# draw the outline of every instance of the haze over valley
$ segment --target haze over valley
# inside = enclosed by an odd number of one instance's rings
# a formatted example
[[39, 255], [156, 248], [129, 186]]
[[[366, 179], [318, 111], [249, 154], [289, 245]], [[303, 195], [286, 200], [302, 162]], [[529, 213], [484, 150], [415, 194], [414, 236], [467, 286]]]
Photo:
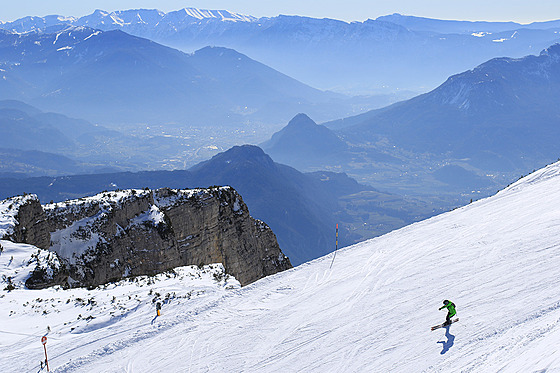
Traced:
[[[168, 13], [153, 10], [99, 11], [84, 17], [53, 16], [24, 18], [1, 24], [2, 78], [0, 85], [1, 149], [5, 154], [0, 173], [5, 178], [4, 197], [23, 192], [37, 193], [54, 200], [123, 187], [122, 183], [100, 176], [103, 187], [79, 189], [68, 195], [64, 189], [47, 192], [34, 181], [8, 181], [30, 177], [188, 169], [232, 147], [247, 144], [259, 145], [273, 160], [305, 172], [342, 172], [361, 183], [362, 191], [334, 204], [339, 206], [326, 215], [334, 225], [335, 210], [354, 217], [341, 221], [353, 243], [494, 193], [522, 175], [559, 158], [554, 133], [558, 116], [554, 102], [559, 78], [557, 35], [559, 22], [537, 22], [526, 26], [511, 22], [476, 22], [448, 21], [395, 14], [368, 21], [349, 23], [335, 20], [288, 16], [261, 18], [229, 12], [188, 8]], [[378, 213], [351, 211], [361, 206], [368, 188], [396, 196], [406, 216], [386, 224]], [[350, 84], [337, 92], [320, 90], [295, 79], [285, 72], [321, 87], [336, 88], [338, 78]], [[141, 185], [126, 183], [127, 187], [166, 187], [143, 176]], [[228, 178], [199, 184], [184, 180], [190, 187], [237, 182]], [[524, 56], [540, 44], [545, 48], [537, 56]], [[278, 71], [250, 57], [255, 56], [275, 66]], [[436, 88], [416, 97], [405, 99], [432, 86]], [[357, 83], [372, 88], [365, 96]], [[298, 72], [286, 60], [298, 64]], [[313, 224], [324, 225], [317, 216]], [[383, 79], [401, 79], [398, 84]], [[52, 179], [45, 185], [60, 185]], [[318, 242], [326, 240], [325, 230]], [[449, 78], [444, 71], [456, 73]]]
[[[516, 371], [560, 369], [560, 360], [549, 349], [558, 342], [558, 298], [552, 289], [558, 278], [553, 229], [559, 217], [554, 205], [560, 180], [560, 20], [531, 22], [446, 20], [394, 13], [355, 22], [298, 15], [255, 16], [226, 10], [187, 8], [165, 12], [155, 9], [135, 8], [82, 14], [33, 15], [0, 23], [0, 317], [15, 320], [14, 327], [0, 327], [0, 355], [15, 358], [34, 349], [23, 337], [52, 336], [58, 349], [54, 371], [145, 371], [151, 366], [172, 371], [232, 369], [236, 371], [311, 371], [371, 371], [372, 365], [386, 371]], [[439, 308], [440, 297], [457, 299], [461, 322], [442, 328], [448, 341], [435, 343], [419, 332], [436, 323], [424, 307]], [[158, 347], [144, 357], [132, 357], [147, 345], [159, 345], [166, 340], [175, 342], [185, 359], [180, 362]], [[43, 370], [43, 358], [33, 353], [33, 364], [17, 360], [17, 370]], [[239, 336], [243, 346], [232, 347], [231, 335]], [[502, 313], [491, 317], [481, 303]], [[397, 319], [393, 301], [406, 315]], [[520, 364], [519, 351], [532, 363]], [[46, 335], [40, 317], [50, 323]], [[344, 355], [352, 364], [335, 362]], [[333, 346], [344, 339], [340, 352]], [[128, 323], [138, 332], [131, 336]]]

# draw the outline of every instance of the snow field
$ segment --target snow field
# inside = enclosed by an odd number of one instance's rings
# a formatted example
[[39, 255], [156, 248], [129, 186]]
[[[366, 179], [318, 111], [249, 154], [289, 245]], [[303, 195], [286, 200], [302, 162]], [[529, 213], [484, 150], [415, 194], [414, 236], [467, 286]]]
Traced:
[[[90, 290], [82, 288], [66, 290], [57, 287], [41, 290], [18, 289], [13, 291], [0, 293], [0, 317], [3, 321], [0, 327], [0, 369], [10, 372], [38, 371], [44, 355], [40, 341], [44, 334], [48, 339], [49, 363], [51, 369], [69, 362], [76, 356], [104, 353], [121, 348], [132, 340], [143, 339], [149, 334], [178, 322], [167, 311], [180, 305], [183, 312], [188, 313], [191, 308], [199, 307], [241, 286], [235, 279], [225, 274], [221, 263], [200, 268], [194, 266], [184, 267], [151, 278], [146, 276], [129, 279]], [[158, 301], [162, 304], [162, 314], [166, 316], [164, 322], [162, 317], [154, 320], [156, 315], [155, 306]], [[94, 350], [97, 343], [109, 343], [99, 351]], [[124, 339], [114, 342], [114, 337]]]
[[[196, 372], [217, 371], [249, 371], [408, 372], [453, 370], [458, 371], [523, 371], [560, 367], [559, 357], [554, 346], [558, 345], [560, 312], [558, 227], [560, 220], [558, 176], [545, 178], [550, 169], [533, 183], [534, 175], [491, 198], [340, 251], [331, 271], [329, 256], [260, 281], [231, 296], [222, 299], [215, 309], [206, 311], [195, 320], [166, 331], [150, 342], [147, 353], [135, 354], [135, 346], [125, 353], [127, 370], [142, 372], [148, 364], [152, 369]], [[457, 303], [459, 322], [448, 329], [430, 332], [429, 327], [443, 321], [446, 313], [437, 310], [446, 297]], [[113, 372], [125, 367], [108, 354], [101, 359], [103, 368]], [[187, 357], [176, 358], [177, 351], [155, 348], [161, 344], [182, 345]], [[87, 366], [99, 367], [97, 362]]]
[[[279, 274], [265, 278], [241, 289], [226, 290], [223, 284], [209, 286], [214, 290], [205, 296], [187, 301], [177, 300], [163, 307], [163, 316], [150, 323], [155, 311], [148, 298], [136, 309], [130, 304], [122, 317], [104, 319], [100, 316], [90, 321], [77, 320], [71, 325], [62, 323], [75, 319], [81, 307], [74, 303], [51, 323], [52, 346], [54, 372], [102, 371], [107, 372], [432, 372], [539, 372], [560, 370], [560, 238], [560, 164], [554, 164], [521, 180], [495, 196], [339, 251], [331, 270], [332, 254]], [[28, 360], [39, 360], [42, 352], [38, 339], [34, 343], [22, 336], [2, 336], [0, 368], [6, 371], [29, 371]], [[23, 309], [21, 304], [38, 296], [26, 289], [2, 294], [0, 306], [2, 320], [14, 320], [22, 333], [37, 334], [49, 318], [29, 313], [7, 315], [9, 308]], [[456, 303], [460, 321], [450, 327], [431, 332], [429, 327], [445, 320], [445, 311], [438, 311], [444, 298]], [[97, 292], [104, 306], [117, 290], [109, 288]], [[158, 287], [163, 294], [178, 285], [163, 285]], [[138, 292], [145, 293], [149, 288], [138, 287]]]

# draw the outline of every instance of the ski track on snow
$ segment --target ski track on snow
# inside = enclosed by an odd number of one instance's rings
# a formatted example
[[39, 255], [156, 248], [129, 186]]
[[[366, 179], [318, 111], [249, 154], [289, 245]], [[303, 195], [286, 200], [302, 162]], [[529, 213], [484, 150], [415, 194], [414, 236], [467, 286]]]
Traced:
[[[246, 287], [170, 303], [154, 325], [150, 324], [153, 309], [144, 304], [111, 321], [94, 320], [69, 335], [53, 333], [52, 360], [55, 372], [101, 371], [106, 372], [176, 371], [181, 372], [435, 372], [539, 372], [560, 370], [560, 292], [560, 244], [558, 240], [560, 223], [560, 164], [554, 164], [514, 184], [495, 196], [368, 241], [338, 251], [331, 270], [332, 254], [256, 282]], [[14, 361], [13, 368], [24, 372], [25, 363], [18, 358], [33, 350], [36, 357], [41, 351], [30, 330], [20, 331], [30, 336], [13, 336], [20, 344], [0, 347], [1, 356]], [[443, 322], [446, 312], [437, 310], [445, 297], [455, 302], [460, 322], [432, 332], [429, 327]], [[12, 367], [0, 362], [0, 368], [7, 370]]]

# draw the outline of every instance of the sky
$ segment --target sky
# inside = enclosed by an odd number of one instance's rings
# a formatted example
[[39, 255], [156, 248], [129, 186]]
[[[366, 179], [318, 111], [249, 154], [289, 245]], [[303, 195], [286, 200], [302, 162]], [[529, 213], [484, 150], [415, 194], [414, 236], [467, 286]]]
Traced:
[[9, 1], [3, 0], [0, 15], [1, 21], [11, 21], [29, 15], [45, 16], [51, 14], [58, 14], [68, 16], [80, 16], [90, 14], [97, 8], [108, 11], [141, 8], [157, 9], [167, 12], [187, 7], [193, 7], [207, 9], [223, 9], [255, 16], [275, 16], [279, 14], [308, 16], [319, 18], [330, 18], [348, 21], [362, 21], [369, 18], [373, 19], [379, 16], [395, 13], [442, 19], [501, 21], [512, 21], [523, 23], [560, 19], [560, 1], [556, 0], [393, 0], [252, 0], [81, 0], [27, 0]]

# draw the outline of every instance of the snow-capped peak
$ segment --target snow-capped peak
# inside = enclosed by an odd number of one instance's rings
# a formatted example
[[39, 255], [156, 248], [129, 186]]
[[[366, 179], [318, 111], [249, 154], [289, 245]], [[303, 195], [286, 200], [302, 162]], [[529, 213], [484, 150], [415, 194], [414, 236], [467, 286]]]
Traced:
[[75, 25], [86, 26], [106, 30], [114, 28], [123, 28], [133, 25], [144, 25], [147, 27], [161, 26], [160, 22], [163, 20], [172, 27], [177, 27], [176, 22], [184, 22], [190, 20], [200, 21], [206, 19], [210, 19], [227, 22], [255, 22], [257, 18], [247, 15], [232, 12], [225, 10], [213, 10], [194, 8], [185, 8], [180, 10], [167, 13], [154, 9], [135, 9], [109, 12], [98, 9], [91, 14], [80, 17], [69, 17], [58, 15], [51, 15], [44, 17], [29, 16], [10, 22], [0, 22], [3, 28], [11, 31], [20, 33], [32, 30], [41, 30], [47, 27], [55, 25]]
[[233, 21], [252, 22], [257, 19], [253, 17], [237, 13], [233, 13], [226, 10], [212, 10], [193, 8], [185, 8], [180, 11], [184, 12], [189, 16], [201, 20], [207, 18], [214, 18], [219, 19], [223, 21]]

